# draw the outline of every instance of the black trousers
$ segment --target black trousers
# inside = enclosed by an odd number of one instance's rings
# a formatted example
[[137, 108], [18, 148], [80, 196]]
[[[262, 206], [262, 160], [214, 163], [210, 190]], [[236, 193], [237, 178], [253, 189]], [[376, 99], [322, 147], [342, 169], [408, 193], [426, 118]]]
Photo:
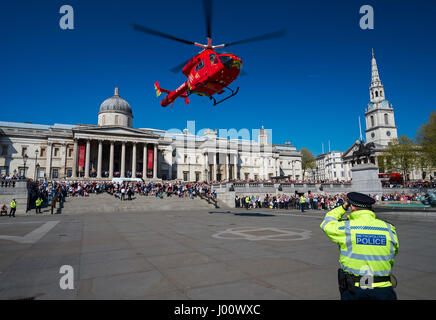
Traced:
[[348, 290], [343, 291], [341, 294], [341, 300], [397, 300], [396, 294], [392, 287], [379, 288], [367, 289], [363, 289], [359, 287], [355, 287], [353, 293]]
[[15, 217], [16, 208], [11, 208], [9, 215], [9, 216], [13, 215], [11, 216]]

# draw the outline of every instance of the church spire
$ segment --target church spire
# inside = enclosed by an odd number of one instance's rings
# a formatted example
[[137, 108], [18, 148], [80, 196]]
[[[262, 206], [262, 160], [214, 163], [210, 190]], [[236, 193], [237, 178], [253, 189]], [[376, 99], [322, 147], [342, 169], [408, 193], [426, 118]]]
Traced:
[[374, 49], [372, 49], [372, 70], [371, 87], [381, 86], [381, 81], [379, 75], [378, 69], [376, 61], [374, 54]]

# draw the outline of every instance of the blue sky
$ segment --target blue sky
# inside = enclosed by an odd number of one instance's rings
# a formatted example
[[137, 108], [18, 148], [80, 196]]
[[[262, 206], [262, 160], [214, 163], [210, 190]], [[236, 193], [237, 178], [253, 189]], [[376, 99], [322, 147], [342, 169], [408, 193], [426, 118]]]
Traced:
[[[0, 5], [0, 68], [1, 120], [40, 123], [96, 124], [99, 107], [103, 100], [113, 95], [114, 86], [119, 86], [121, 96], [130, 103], [134, 114], [134, 127], [183, 130], [189, 121], [195, 121], [195, 128], [256, 129], [262, 126], [271, 130], [274, 144], [289, 141], [299, 149], [306, 146], [316, 155], [321, 153], [321, 143], [327, 151], [329, 139], [332, 149], [344, 151], [359, 137], [358, 116], [364, 128], [364, 110], [369, 99], [371, 48], [374, 48], [381, 78], [387, 97], [394, 106], [398, 134], [414, 137], [418, 129], [436, 108], [436, 27], [433, 20], [436, 15], [436, 2], [424, 0], [331, 1], [227, 0], [215, 1], [212, 31], [215, 45], [285, 28], [288, 34], [283, 38], [231, 47], [228, 49], [241, 57], [247, 76], [238, 78], [232, 85], [241, 87], [237, 96], [215, 107], [205, 98], [194, 96], [187, 107], [181, 99], [170, 109], [161, 107], [152, 86], [157, 79], [163, 88], [176, 89], [185, 79], [183, 75], [169, 72], [170, 68], [196, 54], [199, 48], [139, 33], [130, 28], [131, 23], [141, 24], [190, 40], [205, 43], [205, 25], [201, 1], [135, 1], [131, 0], [95, 1], [26, 1], [2, 1]], [[59, 8], [66, 3], [74, 8], [74, 30], [62, 30], [59, 26]], [[366, 4], [374, 6], [375, 30], [360, 30], [360, 7]]]

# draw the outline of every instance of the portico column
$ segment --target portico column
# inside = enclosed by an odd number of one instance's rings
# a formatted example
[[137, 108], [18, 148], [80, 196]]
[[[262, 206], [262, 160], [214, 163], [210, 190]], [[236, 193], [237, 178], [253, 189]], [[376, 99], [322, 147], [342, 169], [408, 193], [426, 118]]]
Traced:
[[86, 147], [85, 164], [85, 173], [84, 177], [87, 178], [89, 178], [89, 174], [90, 156], [90, 140], [87, 140], [86, 143]]
[[132, 155], [132, 178], [136, 178], [136, 142], [133, 142]]
[[225, 180], [229, 180], [229, 171], [230, 159], [230, 155], [228, 154], [226, 154], [226, 164], [225, 162], [226, 175]]
[[233, 155], [234, 159], [233, 161], [232, 174], [232, 179], [235, 180], [237, 179], [237, 155], [235, 155], [237, 154]]
[[279, 158], [277, 158], [276, 161], [276, 176], [280, 176], [280, 165]]
[[109, 178], [111, 179], [113, 178], [114, 162], [114, 141], [111, 141], [110, 144], [110, 150], [109, 167]]
[[154, 152], [153, 156], [154, 154], [153, 165], [153, 179], [157, 179], [157, 144], [154, 144]]
[[121, 155], [121, 169], [120, 176], [121, 178], [125, 178], [125, 162], [126, 148], [126, 144], [123, 140], [122, 144]]
[[172, 180], [172, 161], [173, 163], [172, 154], [172, 149], [169, 153], [168, 158], [169, 162], [168, 165], [168, 179], [171, 180]]
[[102, 164], [102, 146], [103, 148], [102, 142], [100, 139], [98, 142], [98, 154], [97, 171], [97, 178], [101, 178]]
[[52, 142], [49, 142], [48, 145], [47, 149], [46, 162], [46, 177], [49, 179], [51, 179], [51, 171], [52, 153]]
[[76, 139], [74, 139], [73, 156], [73, 161], [72, 174], [72, 178], [77, 178], [77, 163], [78, 145], [78, 140]]
[[210, 182], [215, 181], [216, 181], [216, 164], [217, 166], [216, 161], [216, 153], [213, 153], [213, 160], [212, 181]]
[[143, 179], [146, 179], [147, 177], [147, 144], [144, 144], [143, 149], [143, 170], [142, 168], [143, 175]]

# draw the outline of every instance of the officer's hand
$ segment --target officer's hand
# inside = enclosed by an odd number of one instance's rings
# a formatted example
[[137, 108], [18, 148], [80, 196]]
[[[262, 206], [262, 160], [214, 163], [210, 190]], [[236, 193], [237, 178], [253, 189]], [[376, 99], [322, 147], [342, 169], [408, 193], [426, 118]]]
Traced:
[[346, 201], [342, 206], [345, 210], [349, 210], [348, 209], [350, 205], [348, 201]]

